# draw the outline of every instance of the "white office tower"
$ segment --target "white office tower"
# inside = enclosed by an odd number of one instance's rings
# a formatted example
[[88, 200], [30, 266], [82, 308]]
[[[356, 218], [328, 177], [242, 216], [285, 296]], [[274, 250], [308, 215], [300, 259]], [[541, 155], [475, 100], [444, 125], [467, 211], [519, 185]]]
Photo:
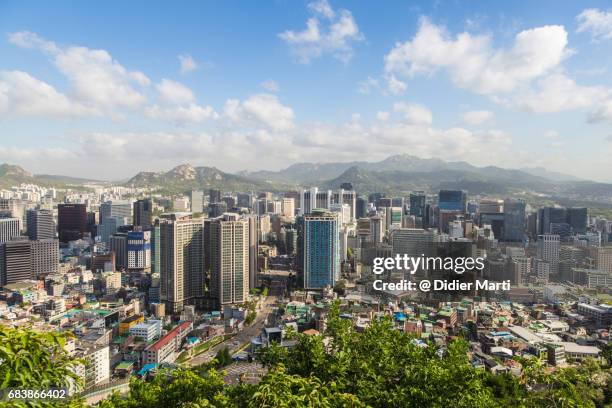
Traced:
[[286, 197], [281, 200], [282, 206], [282, 215], [287, 218], [292, 219], [295, 217], [295, 199]]
[[537, 252], [537, 256], [538, 258], [548, 262], [550, 265], [549, 273], [553, 275], [557, 275], [558, 273], [559, 258], [560, 240], [560, 236], [555, 234], [544, 234], [539, 236], [538, 235]]
[[331, 204], [330, 206], [330, 210], [335, 213], [339, 213], [339, 220], [341, 225], [349, 224], [352, 220], [351, 215], [351, 209], [349, 205], [347, 204]]
[[208, 235], [210, 242], [210, 255], [211, 289], [212, 295], [217, 301], [219, 305], [242, 303], [248, 300], [249, 288], [250, 249], [249, 219], [240, 219], [237, 214], [224, 214], [222, 218], [213, 220], [206, 224], [210, 231]]
[[190, 206], [191, 212], [195, 213], [199, 213], [203, 212], [203, 206], [204, 200], [203, 195], [203, 191], [196, 190], [192, 190], [190, 195], [191, 199]]
[[300, 196], [300, 215], [309, 214], [315, 209], [325, 209], [329, 210], [332, 202], [332, 190], [320, 191], [317, 187], [313, 187], [308, 190], [302, 190]]
[[204, 285], [204, 257], [203, 234], [203, 218], [194, 218], [188, 213], [165, 214], [160, 220], [160, 264], [161, 300], [165, 305], [167, 313], [174, 313], [182, 311], [185, 304], [203, 297]]
[[338, 204], [345, 204], [349, 206], [350, 210], [349, 220], [345, 221], [345, 223], [353, 222], [356, 218], [356, 200], [357, 196], [356, 192], [352, 190], [347, 190], [341, 189], [334, 193], [333, 194], [333, 203]]

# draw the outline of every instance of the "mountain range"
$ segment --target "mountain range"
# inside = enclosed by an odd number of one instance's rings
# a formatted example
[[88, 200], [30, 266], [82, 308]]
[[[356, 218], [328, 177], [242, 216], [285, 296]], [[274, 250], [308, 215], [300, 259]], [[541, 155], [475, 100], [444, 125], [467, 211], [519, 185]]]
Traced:
[[[437, 158], [425, 159], [409, 155], [395, 155], [378, 162], [361, 161], [326, 163], [298, 163], [278, 171], [244, 171], [233, 174], [224, 172], [214, 167], [201, 166], [195, 167], [188, 164], [179, 165], [168, 171], [154, 172], [141, 172], [121, 184], [136, 187], [154, 187], [169, 193], [180, 193], [193, 189], [219, 188], [224, 191], [281, 191], [311, 186], [333, 189], [339, 188], [343, 183], [351, 183], [354, 189], [361, 193], [378, 192], [393, 194], [404, 194], [414, 190], [434, 191], [447, 188], [467, 190], [470, 194], [499, 195], [518, 193], [538, 197], [562, 198], [575, 201], [596, 202], [612, 206], [612, 184], [593, 182], [540, 168], [527, 167], [520, 169], [507, 169], [494, 166], [479, 167], [462, 161], [445, 161]], [[31, 174], [18, 166], [5, 164], [0, 166], [0, 186], [8, 186], [25, 182], [38, 182], [42, 184], [83, 184], [93, 181], [69, 177]]]

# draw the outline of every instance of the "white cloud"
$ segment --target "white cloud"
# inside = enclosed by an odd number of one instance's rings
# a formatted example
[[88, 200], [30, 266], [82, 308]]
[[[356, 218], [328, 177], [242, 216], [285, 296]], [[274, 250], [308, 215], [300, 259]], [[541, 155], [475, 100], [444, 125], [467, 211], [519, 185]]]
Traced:
[[365, 95], [369, 94], [375, 89], [379, 88], [379, 81], [376, 79], [372, 77], [368, 76], [367, 79], [358, 83], [358, 92]]
[[589, 32], [594, 39], [602, 40], [605, 39], [612, 39], [612, 11], [602, 11], [598, 9], [586, 9], [579, 14], [576, 18], [578, 25], [577, 32]]
[[413, 125], [431, 125], [433, 120], [433, 116], [431, 111], [422, 105], [405, 103], [403, 102], [398, 102], [393, 105], [394, 111], [402, 113], [406, 122], [407, 123]]
[[180, 72], [181, 74], [185, 74], [193, 71], [197, 69], [198, 65], [194, 59], [189, 55], [187, 54], [177, 55], [180, 65]]
[[308, 4], [308, 8], [315, 13], [319, 14], [324, 17], [328, 19], [332, 19], [335, 17], [335, 13], [327, 0], [321, 0], [313, 2]]
[[308, 8], [314, 15], [307, 20], [305, 29], [300, 31], [287, 30], [277, 35], [290, 46], [291, 51], [300, 63], [307, 63], [326, 54], [330, 54], [336, 58], [346, 63], [353, 57], [353, 47], [355, 43], [363, 40], [363, 35], [353, 17], [351, 12], [345, 9], [341, 9], [336, 13], [326, 0], [323, 0], [308, 4]]
[[546, 130], [548, 131], [544, 132], [544, 138], [551, 140], [554, 140], [559, 139], [559, 134], [557, 131], [553, 130]]
[[516, 96], [514, 103], [520, 107], [527, 110], [538, 113], [548, 113], [587, 108], [597, 105], [610, 94], [610, 90], [599, 86], [583, 86], [579, 85], [572, 79], [562, 74], [553, 74], [539, 80], [535, 91], [527, 91], [520, 95]]
[[442, 27], [432, 23], [426, 18], [422, 18], [418, 31], [412, 39], [405, 42], [398, 42], [385, 57], [385, 71], [390, 75], [400, 75], [406, 78], [410, 78], [420, 74], [430, 74], [439, 69], [446, 69], [452, 80], [457, 86], [482, 94], [494, 94], [514, 91], [520, 86], [549, 72], [560, 64], [569, 51], [567, 47], [567, 34], [563, 26], [551, 25], [525, 30], [517, 34], [511, 47], [495, 49], [489, 36], [485, 35], [473, 35], [466, 32], [459, 34], [454, 38]]
[[226, 103], [224, 109], [225, 116], [233, 122], [237, 124], [251, 126], [263, 125], [272, 130], [277, 131], [285, 131], [293, 128], [294, 111], [291, 108], [280, 103], [276, 95], [270, 94], [255, 94], [242, 101], [235, 99], [229, 99]]
[[269, 79], [261, 83], [261, 87], [265, 90], [269, 92], [279, 92], [280, 90], [278, 83], [273, 80]]
[[151, 118], [170, 121], [178, 124], [191, 123], [199, 123], [209, 119], [215, 119], [219, 116], [211, 106], [201, 106], [195, 103], [191, 103], [185, 106], [163, 107], [156, 105], [145, 108], [145, 115]]
[[98, 114], [95, 110], [91, 109], [72, 101], [65, 95], [59, 92], [52, 86], [31, 76], [28, 73], [20, 71], [0, 71], [0, 115], [9, 117], [18, 116], [74, 117]]
[[473, 126], [482, 124], [492, 119], [494, 115], [492, 112], [485, 110], [477, 110], [465, 112], [462, 116], [462, 121], [467, 124]]
[[612, 123], [612, 100], [607, 100], [602, 102], [596, 107], [594, 111], [591, 112], [589, 116], [588, 121], [592, 123], [605, 122]]
[[406, 91], [407, 87], [406, 83], [402, 81], [397, 79], [395, 75], [389, 75], [387, 79], [387, 87], [390, 93], [396, 95], [400, 94]]
[[382, 121], [386, 121], [388, 120], [390, 116], [389, 112], [383, 111], [379, 111], [376, 116], [378, 120]]
[[156, 88], [162, 101], [171, 104], [183, 104], [190, 103], [195, 101], [195, 97], [191, 89], [180, 83], [169, 79], [163, 79], [160, 83], [156, 85]]
[[133, 85], [146, 86], [151, 82], [142, 72], [127, 70], [105, 50], [98, 50], [75, 46], [67, 47], [61, 47], [51, 41], [45, 40], [34, 33], [26, 32], [18, 32], [9, 35], [9, 41], [20, 47], [38, 49], [48, 54], [56, 66], [69, 79], [72, 89], [72, 93], [77, 100], [93, 109], [112, 110], [118, 108], [135, 108], [145, 103], [147, 97], [139, 90]]

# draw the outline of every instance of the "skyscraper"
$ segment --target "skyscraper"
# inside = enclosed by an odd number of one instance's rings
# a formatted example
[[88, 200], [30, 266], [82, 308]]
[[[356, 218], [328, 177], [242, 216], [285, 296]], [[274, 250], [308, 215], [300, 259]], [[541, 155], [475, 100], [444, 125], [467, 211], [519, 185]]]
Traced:
[[110, 236], [109, 244], [109, 248], [115, 255], [116, 268], [119, 269], [127, 270], [128, 266], [128, 242], [127, 233], [117, 233]]
[[440, 190], [439, 193], [438, 206], [440, 210], [451, 211], [456, 211], [465, 212], [467, 204], [467, 194], [465, 191], [457, 190]]
[[410, 205], [409, 214], [414, 216], [423, 218], [425, 217], [426, 203], [426, 197], [425, 192], [417, 191], [410, 194], [409, 201], [410, 199]]
[[21, 220], [18, 218], [7, 217], [3, 218], [0, 218], [0, 244], [11, 240], [16, 237], [20, 236], [20, 230]]
[[224, 214], [223, 217], [206, 223], [206, 228], [210, 228], [210, 232], [204, 234], [209, 238], [210, 252], [211, 294], [219, 305], [242, 303], [248, 299], [249, 289], [250, 248], [249, 225], [249, 219], [239, 219], [238, 214]]
[[153, 213], [153, 205], [151, 199], [147, 198], [138, 200], [133, 203], [133, 225], [146, 229], [151, 228], [153, 220], [152, 221]]
[[165, 305], [167, 312], [172, 313], [180, 312], [186, 304], [196, 302], [203, 297], [205, 279], [204, 268], [203, 235], [203, 220], [199, 218], [193, 218], [191, 214], [174, 213], [165, 215], [160, 221], [160, 264], [161, 300]]
[[525, 211], [526, 205], [524, 200], [505, 199], [504, 202], [504, 226], [503, 239], [506, 241], [522, 241], [525, 234]]
[[100, 205], [100, 223], [103, 223], [106, 219], [111, 218], [120, 218], [124, 219], [123, 225], [131, 225], [133, 220], [132, 215], [132, 202], [125, 200], [116, 200], [114, 201], [109, 201], [105, 202]]
[[30, 241], [30, 257], [32, 274], [35, 278], [48, 275], [57, 274], [59, 269], [59, 241], [56, 239], [42, 239], [40, 240], [34, 240]]
[[357, 197], [356, 200], [356, 206], [355, 215], [356, 219], [358, 219], [365, 218], [367, 214], [367, 200], [362, 197]]
[[340, 226], [337, 214], [325, 211], [316, 211], [305, 215], [302, 220], [303, 225], [301, 229], [303, 236], [301, 243], [303, 246], [303, 284], [306, 289], [320, 289], [328, 286], [333, 287], [340, 275], [340, 251], [339, 232]]
[[209, 189], [209, 204], [222, 202], [221, 201], [221, 191], [217, 189]]
[[59, 238], [61, 242], [67, 242], [80, 239], [88, 229], [88, 221], [86, 204], [58, 204], [58, 228]]
[[553, 234], [543, 234], [538, 237], [537, 252], [537, 258], [547, 262], [550, 264], [549, 270], [550, 275], [557, 275], [558, 273], [559, 256], [560, 242], [560, 236]]
[[586, 233], [587, 227], [587, 208], [571, 207], [567, 209], [567, 221], [573, 233]]
[[141, 231], [131, 231], [127, 233], [127, 266], [128, 270], [150, 271], [151, 267], [151, 231]]
[[22, 237], [0, 244], [0, 287], [7, 284], [21, 282], [21, 281], [34, 279], [31, 260], [31, 248], [30, 241], [25, 237]]
[[44, 209], [32, 209], [27, 211], [27, 229], [28, 237], [32, 240], [52, 239], [55, 238], [56, 228], [52, 211]]
[[199, 213], [203, 212], [203, 192], [201, 191], [196, 190], [192, 190], [190, 195], [191, 201], [191, 212], [195, 213]]
[[555, 224], [559, 224], [566, 223], [567, 219], [567, 214], [565, 208], [550, 207], [543, 207], [538, 210], [538, 235], [550, 234], [550, 225], [554, 223]]

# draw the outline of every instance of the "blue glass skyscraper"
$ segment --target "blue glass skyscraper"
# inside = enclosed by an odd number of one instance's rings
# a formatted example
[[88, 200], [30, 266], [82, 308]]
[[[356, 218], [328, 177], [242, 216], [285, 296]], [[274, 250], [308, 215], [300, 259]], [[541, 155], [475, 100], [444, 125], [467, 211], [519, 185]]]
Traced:
[[314, 209], [310, 214], [303, 215], [302, 223], [303, 267], [304, 287], [308, 289], [320, 289], [328, 286], [333, 287], [340, 275], [340, 258], [339, 223], [338, 214], [333, 213], [323, 210]]

